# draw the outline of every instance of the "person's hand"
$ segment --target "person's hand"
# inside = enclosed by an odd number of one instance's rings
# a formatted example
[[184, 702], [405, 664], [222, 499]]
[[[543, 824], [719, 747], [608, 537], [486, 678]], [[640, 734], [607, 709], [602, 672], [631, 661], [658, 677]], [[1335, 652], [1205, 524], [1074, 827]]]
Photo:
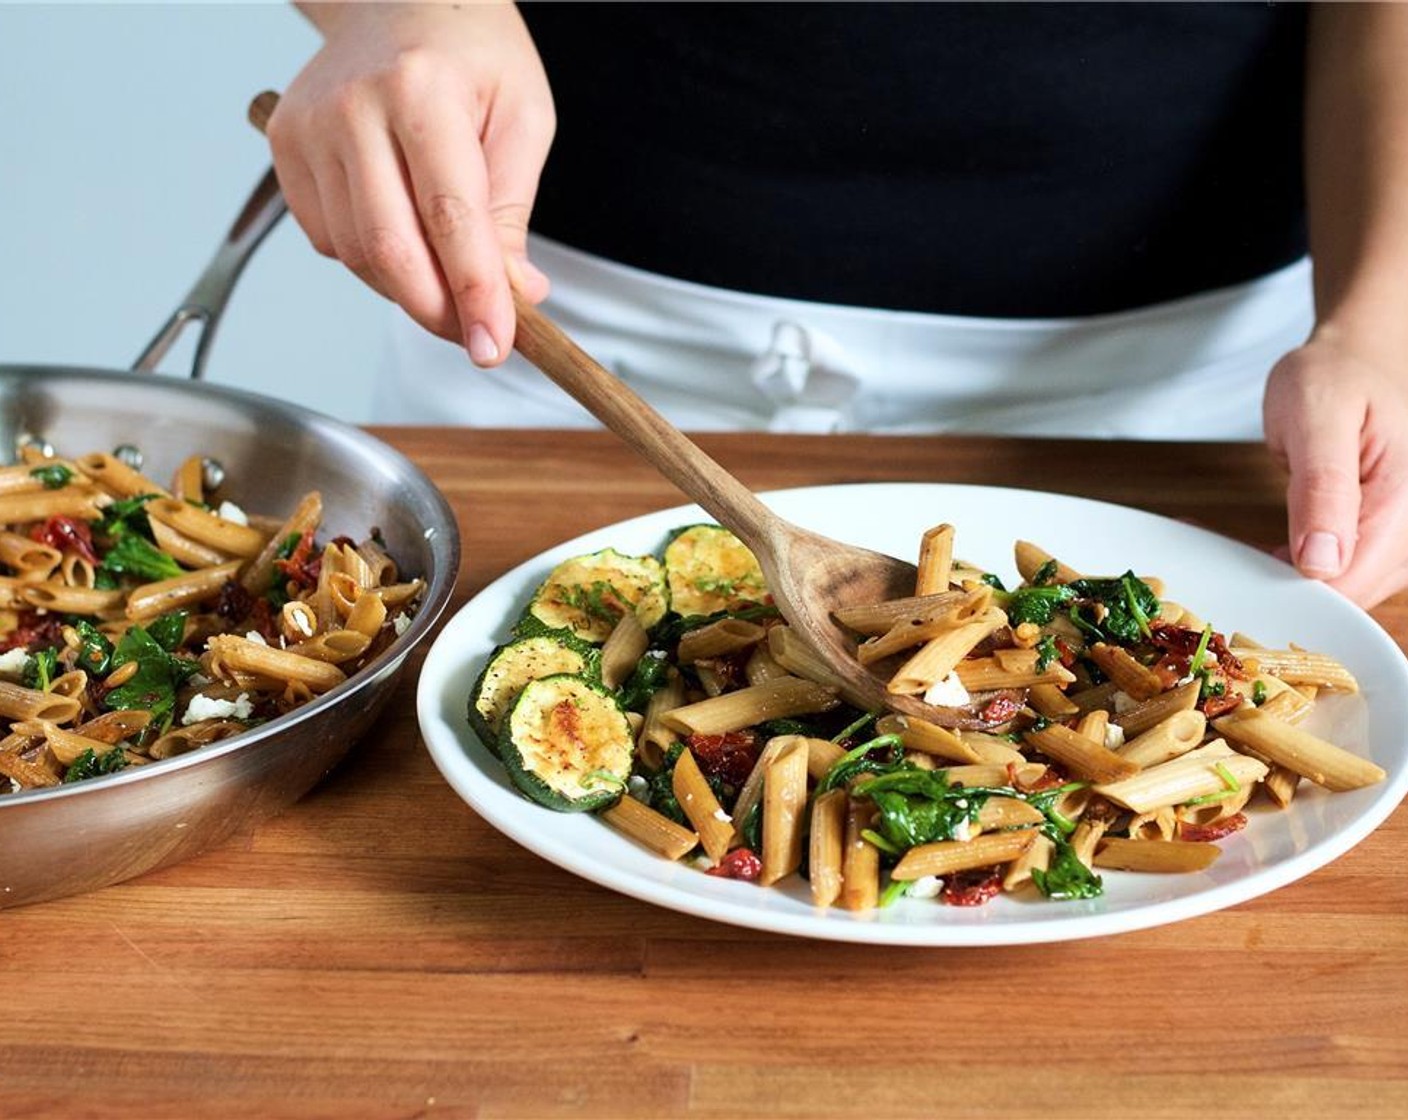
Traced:
[[1324, 580], [1366, 608], [1408, 585], [1408, 361], [1355, 348], [1332, 331], [1320, 330], [1308, 343], [1285, 356], [1272, 370], [1263, 403], [1268, 448], [1288, 469], [1289, 555], [1302, 574]]
[[432, 332], [463, 344], [477, 365], [494, 366], [508, 354], [515, 330], [510, 280], [535, 303], [547, 294], [548, 279], [527, 261], [526, 232], [540, 174], [556, 125], [547, 79], [523, 22], [511, 3], [463, 5], [346, 4], [309, 6], [305, 12], [324, 31], [325, 43], [285, 92], [267, 127], [279, 180], [293, 214], [319, 252], [336, 258]]

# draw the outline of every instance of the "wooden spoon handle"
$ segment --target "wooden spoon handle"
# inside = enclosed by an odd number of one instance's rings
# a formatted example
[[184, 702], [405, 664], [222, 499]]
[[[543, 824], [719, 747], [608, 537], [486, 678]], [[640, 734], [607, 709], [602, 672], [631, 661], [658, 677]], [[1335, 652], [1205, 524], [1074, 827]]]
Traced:
[[517, 320], [516, 349], [685, 493], [758, 552], [779, 520], [742, 484], [621, 381], [587, 354], [535, 306], [515, 291]]

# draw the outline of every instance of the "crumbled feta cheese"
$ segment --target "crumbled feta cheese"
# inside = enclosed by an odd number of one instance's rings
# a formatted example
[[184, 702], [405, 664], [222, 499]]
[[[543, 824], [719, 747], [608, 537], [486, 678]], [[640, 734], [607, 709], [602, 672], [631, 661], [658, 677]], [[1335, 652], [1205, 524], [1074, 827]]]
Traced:
[[701, 854], [692, 861], [693, 866], [698, 869], [707, 871], [711, 869], [715, 866], [714, 862], [706, 855]]
[[721, 808], [717, 808], [713, 814], [714, 818], [722, 822], [727, 823], [731, 822], [732, 818], [728, 813]]
[[932, 705], [957, 707], [967, 705], [971, 699], [970, 694], [959, 678], [957, 672], [953, 670], [942, 680], [935, 683], [925, 693], [923, 698], [925, 702]]
[[0, 654], [0, 673], [18, 675], [22, 674], [29, 659], [29, 653], [23, 648], [17, 647]]
[[648, 802], [649, 783], [642, 775], [632, 774], [627, 781], [627, 791], [628, 795], [642, 802]]
[[224, 718], [247, 719], [252, 715], [253, 706], [247, 695], [242, 691], [234, 701], [211, 698], [200, 694], [194, 695], [180, 721], [183, 726], [208, 719]]
[[945, 884], [942, 878], [932, 875], [926, 875], [912, 881], [908, 891], [909, 896], [919, 898], [932, 898], [938, 896]]
[[22, 788], [19, 782], [13, 778], [6, 778], [9, 785], [8, 793], [16, 793], [20, 792]]
[[261, 645], [268, 645], [268, 643], [262, 634], [257, 631], [250, 630], [245, 636], [246, 640]]
[[1116, 690], [1113, 695], [1113, 703], [1115, 714], [1122, 714], [1127, 712], [1138, 705], [1139, 701], [1128, 694], [1121, 690]]
[[407, 614], [402, 614], [397, 616], [393, 620], [393, 628], [397, 637], [403, 635], [410, 627], [412, 623], [412, 617]]
[[227, 500], [221, 502], [216, 512], [218, 517], [241, 525], [248, 525], [248, 518], [244, 511], [234, 503]]
[[974, 834], [971, 821], [966, 818], [957, 823], [952, 832], [952, 838], [957, 841], [967, 841], [973, 838]]
[[1125, 740], [1124, 729], [1119, 724], [1107, 723], [1105, 730], [1104, 746], [1110, 750], [1116, 750], [1124, 744]]
[[307, 617], [302, 611], [293, 611], [287, 616], [292, 618], [293, 623], [297, 629], [307, 637], [312, 637], [314, 633], [314, 629]]

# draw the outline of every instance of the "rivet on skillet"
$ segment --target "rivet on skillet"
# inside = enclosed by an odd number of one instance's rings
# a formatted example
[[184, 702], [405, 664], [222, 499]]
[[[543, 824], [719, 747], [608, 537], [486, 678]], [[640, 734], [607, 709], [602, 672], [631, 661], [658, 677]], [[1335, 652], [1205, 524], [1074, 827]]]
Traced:
[[222, 484], [227, 474], [220, 461], [207, 457], [202, 459], [202, 486], [207, 491], [213, 491], [218, 489]]
[[133, 470], [141, 470], [144, 460], [143, 453], [135, 445], [123, 444], [116, 447], [113, 452], [114, 457]]
[[43, 438], [27, 432], [21, 432], [16, 436], [15, 447], [18, 458], [23, 458], [23, 453], [27, 450], [34, 450], [47, 459], [55, 456], [55, 450], [52, 444]]

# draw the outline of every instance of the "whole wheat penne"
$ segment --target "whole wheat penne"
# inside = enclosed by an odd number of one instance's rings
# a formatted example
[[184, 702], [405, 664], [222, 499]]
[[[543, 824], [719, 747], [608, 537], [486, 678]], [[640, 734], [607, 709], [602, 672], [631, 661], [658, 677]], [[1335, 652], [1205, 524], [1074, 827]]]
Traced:
[[395, 561], [376, 540], [368, 539], [358, 542], [355, 546], [356, 552], [361, 558], [369, 575], [369, 587], [394, 584], [399, 582], [399, 569]]
[[1150, 812], [1137, 814], [1130, 819], [1124, 830], [1129, 838], [1141, 840], [1174, 840], [1177, 829], [1178, 819], [1173, 808], [1169, 806], [1164, 806]]
[[341, 664], [359, 657], [369, 648], [372, 640], [369, 636], [356, 630], [340, 629], [326, 631], [287, 648], [287, 652], [329, 664]]
[[79, 477], [83, 477], [72, 463], [64, 460], [50, 459], [39, 463], [23, 462], [0, 467], [0, 494], [47, 489], [42, 477], [34, 472], [41, 467], [59, 468]]
[[743, 843], [742, 829], [762, 799], [764, 779], [769, 766], [781, 753], [803, 737], [791, 735], [775, 736], [765, 744], [736, 799], [733, 811], [735, 826], [734, 844]]
[[1039, 729], [1029, 730], [1023, 734], [1023, 741], [1059, 763], [1076, 777], [1093, 782], [1113, 782], [1138, 773], [1138, 767], [1107, 748], [1101, 743], [1088, 739], [1060, 724], [1049, 724]]
[[809, 776], [819, 782], [846, 753], [845, 749], [830, 740], [811, 737], [805, 737], [807, 752], [807, 767]]
[[926, 531], [922, 536], [916, 578], [915, 595], [920, 596], [948, 590], [953, 557], [954, 527], [950, 524], [941, 524]]
[[1262, 786], [1271, 801], [1279, 808], [1287, 808], [1294, 798], [1302, 777], [1290, 768], [1278, 764], [1271, 766]]
[[753, 647], [766, 640], [766, 628], [750, 621], [736, 618], [725, 618], [684, 633], [678, 644], [678, 660], [685, 665], [701, 659], [712, 658], [733, 654]]
[[1095, 867], [1153, 873], [1189, 873], [1207, 869], [1220, 856], [1221, 850], [1216, 844], [1175, 840], [1132, 840], [1114, 837], [1105, 837], [1097, 848], [1093, 861]]
[[839, 903], [842, 908], [852, 911], [865, 911], [875, 908], [879, 899], [880, 853], [862, 834], [868, 828], [873, 807], [869, 801], [849, 797], [846, 804], [844, 842], [842, 857], [842, 887]]
[[56, 575], [67, 586], [90, 588], [96, 587], [96, 570], [90, 560], [76, 553], [66, 553], [62, 556]]
[[1054, 843], [1044, 835], [1038, 834], [1031, 845], [1009, 863], [1002, 883], [1003, 891], [1013, 891], [1030, 882], [1033, 868], [1043, 871], [1048, 870], [1051, 857], [1055, 849]]
[[1027, 787], [1042, 777], [1047, 768], [1044, 764], [1036, 762], [1025, 762], [1020, 764], [1013, 764], [1010, 771], [1007, 764], [987, 763], [951, 766], [945, 769], [949, 783], [972, 787], [1004, 786], [1016, 782]]
[[862, 635], [871, 636], [882, 635], [898, 624], [915, 620], [924, 621], [951, 609], [964, 599], [968, 592], [952, 590], [935, 594], [839, 608], [833, 613], [836, 620], [848, 629]]
[[29, 688], [0, 679], [0, 716], [15, 722], [40, 721], [57, 724], [71, 722], [77, 718], [81, 709], [79, 701], [72, 697]]
[[11, 779], [23, 788], [43, 788], [61, 785], [62, 778], [40, 762], [27, 760], [15, 752], [0, 752], [0, 776]]
[[1043, 683], [1068, 684], [1075, 680], [1075, 676], [1058, 662], [1053, 662], [1042, 672], [1008, 672], [992, 657], [968, 658], [957, 665], [956, 671], [960, 681], [969, 692], [1024, 688]]
[[765, 643], [761, 643], [752, 649], [744, 666], [744, 675], [750, 685], [762, 684], [780, 677], [790, 675], [787, 670], [776, 661]]
[[1163, 691], [1163, 682], [1157, 673], [1137, 660], [1124, 648], [1101, 642], [1096, 642], [1087, 648], [1086, 654], [1122, 691], [1139, 701], [1150, 700]]
[[235, 635], [216, 635], [208, 640], [206, 658], [212, 675], [223, 678], [232, 672], [243, 672], [289, 682], [303, 682], [315, 693], [325, 692], [346, 679], [345, 673], [336, 666], [285, 650], [281, 650]]
[[1200, 685], [1198, 681], [1193, 681], [1160, 694], [1112, 717], [1111, 722], [1121, 727], [1127, 739], [1136, 737], [1162, 721], [1177, 711], [1193, 708], [1197, 704]]
[[718, 801], [690, 751], [686, 749], [680, 753], [672, 773], [672, 790], [681, 809], [694, 828], [709, 860], [716, 865], [728, 851], [734, 832], [732, 819]]
[[610, 689], [619, 688], [631, 675], [649, 646], [649, 636], [634, 611], [626, 611], [617, 622], [601, 647], [600, 668], [602, 682]]
[[145, 620], [215, 598], [226, 584], [235, 578], [242, 562], [235, 560], [209, 568], [200, 569], [178, 576], [145, 584], [132, 590], [126, 597], [125, 614], [133, 621]]
[[986, 832], [1044, 824], [1045, 816], [1041, 811], [1029, 803], [1020, 799], [1002, 796], [992, 796], [984, 800], [977, 813], [976, 824], [981, 831]]
[[240, 733], [248, 726], [237, 719], [209, 719], [170, 729], [153, 741], [148, 751], [151, 759], [158, 760], [184, 754]]
[[941, 841], [917, 846], [908, 850], [891, 871], [892, 880], [909, 881], [931, 875], [938, 876], [1006, 863], [1024, 853], [1033, 843], [1038, 833], [1036, 829], [1029, 828], [999, 832], [983, 833], [966, 841]]
[[0, 563], [12, 569], [20, 580], [46, 579], [58, 566], [63, 557], [60, 550], [32, 539], [22, 534], [10, 531], [0, 531]]
[[818, 796], [813, 803], [810, 818], [808, 871], [811, 897], [814, 905], [825, 908], [833, 905], [840, 896], [843, 883], [842, 859], [844, 847], [847, 794], [844, 789], [832, 789]]
[[357, 598], [346, 620], [346, 628], [363, 633], [374, 639], [385, 623], [389, 612], [383, 597], [377, 590], [369, 590]]
[[881, 717], [876, 726], [876, 732], [882, 735], [897, 734], [906, 750], [918, 751], [943, 759], [960, 763], [976, 764], [982, 761], [982, 756], [970, 745], [952, 731], [920, 718], [892, 714]]
[[850, 688], [834, 671], [828, 663], [816, 654], [786, 625], [775, 625], [768, 630], [768, 650], [773, 659], [794, 675], [832, 688], [840, 698], [864, 710], [869, 704], [867, 699]]
[[676, 739], [675, 731], [664, 723], [664, 716], [683, 703], [685, 692], [684, 683], [678, 671], [672, 667], [667, 671], [665, 684], [653, 693], [646, 705], [643, 724], [637, 739], [637, 748], [644, 763], [652, 769], [658, 769], [663, 757], [663, 753]]
[[1068, 699], [1064, 693], [1054, 684], [1042, 683], [1031, 687], [1028, 693], [1028, 703], [1040, 714], [1049, 720], [1060, 722], [1080, 715], [1080, 709]]
[[[1097, 709], [1080, 715], [1075, 727], [1076, 732], [1084, 737], [1103, 744], [1114, 749], [1109, 732], [1109, 711], [1102, 709]], [[1122, 743], [1123, 739], [1123, 731], [1117, 727], [1117, 740]]]
[[204, 503], [205, 460], [201, 455], [191, 455], [182, 461], [173, 473], [171, 495], [179, 500], [198, 503]]
[[928, 641], [896, 671], [887, 684], [887, 691], [903, 695], [921, 695], [937, 682], [945, 679], [979, 643], [1005, 623], [1005, 618], [1000, 611], [993, 609], [981, 618], [936, 636]]
[[678, 860], [696, 847], [699, 841], [697, 835], [630, 796], [624, 796], [614, 805], [602, 811], [599, 816], [619, 831], [669, 860]]
[[1329, 655], [1296, 649], [1276, 649], [1233, 647], [1232, 652], [1249, 670], [1271, 674], [1288, 683], [1296, 685], [1305, 684], [1320, 686], [1340, 691], [1358, 692], [1357, 680], [1341, 662]]
[[113, 455], [99, 452], [87, 454], [73, 461], [75, 466], [92, 482], [115, 498], [129, 498], [148, 495], [170, 496], [166, 489]]
[[168, 497], [154, 499], [146, 504], [146, 511], [149, 518], [165, 523], [189, 538], [227, 555], [250, 559], [259, 555], [266, 543], [264, 535], [257, 529], [219, 516], [200, 507]]
[[68, 767], [89, 749], [100, 756], [114, 749], [114, 745], [101, 739], [91, 738], [71, 729], [64, 729], [50, 719], [36, 718], [17, 721], [13, 729], [17, 733], [35, 736], [44, 739], [48, 749], [62, 766]]
[[1303, 730], [1268, 716], [1259, 709], [1244, 707], [1213, 721], [1214, 727], [1234, 743], [1245, 745], [1270, 762], [1281, 765], [1331, 790], [1349, 790], [1382, 781], [1387, 776], [1381, 767]]
[[766, 887], [795, 872], [800, 865], [807, 796], [807, 762], [808, 750], [805, 739], [788, 744], [771, 762], [764, 775], [763, 788], [761, 873], [759, 881]]
[[218, 565], [230, 559], [229, 555], [192, 539], [169, 524], [158, 520], [149, 520], [154, 540], [159, 548], [187, 568], [203, 568]]
[[82, 520], [96, 520], [100, 515], [101, 494], [87, 488], [67, 487], [61, 490], [46, 490], [0, 494], [0, 524], [20, 524], [45, 520], [57, 516], [66, 516]]
[[1098, 783], [1093, 787], [1097, 793], [1137, 813], [1151, 812], [1161, 807], [1177, 805], [1195, 798], [1219, 796], [1241, 786], [1259, 782], [1267, 773], [1267, 766], [1259, 760], [1235, 753], [1219, 739], [1212, 743], [1122, 780]]
[[1206, 717], [1196, 709], [1186, 709], [1175, 713], [1135, 738], [1127, 742], [1116, 751], [1121, 757], [1141, 768], [1147, 768], [1184, 754], [1201, 744], [1206, 730]]
[[102, 615], [121, 610], [126, 596], [123, 591], [59, 585], [53, 583], [25, 585], [19, 592], [19, 598], [27, 605], [59, 613], [86, 615]]
[[1049, 582], [1068, 583], [1082, 578], [1081, 573], [1061, 562], [1043, 549], [1029, 541], [1019, 540], [1014, 543], [1014, 561], [1018, 571], [1024, 581], [1031, 582], [1050, 562], [1055, 561], [1055, 566]]
[[834, 689], [808, 680], [788, 677], [745, 688], [674, 709], [662, 717], [666, 726], [687, 734], [715, 734], [747, 728], [772, 719], [827, 711], [837, 706], [839, 699]]

